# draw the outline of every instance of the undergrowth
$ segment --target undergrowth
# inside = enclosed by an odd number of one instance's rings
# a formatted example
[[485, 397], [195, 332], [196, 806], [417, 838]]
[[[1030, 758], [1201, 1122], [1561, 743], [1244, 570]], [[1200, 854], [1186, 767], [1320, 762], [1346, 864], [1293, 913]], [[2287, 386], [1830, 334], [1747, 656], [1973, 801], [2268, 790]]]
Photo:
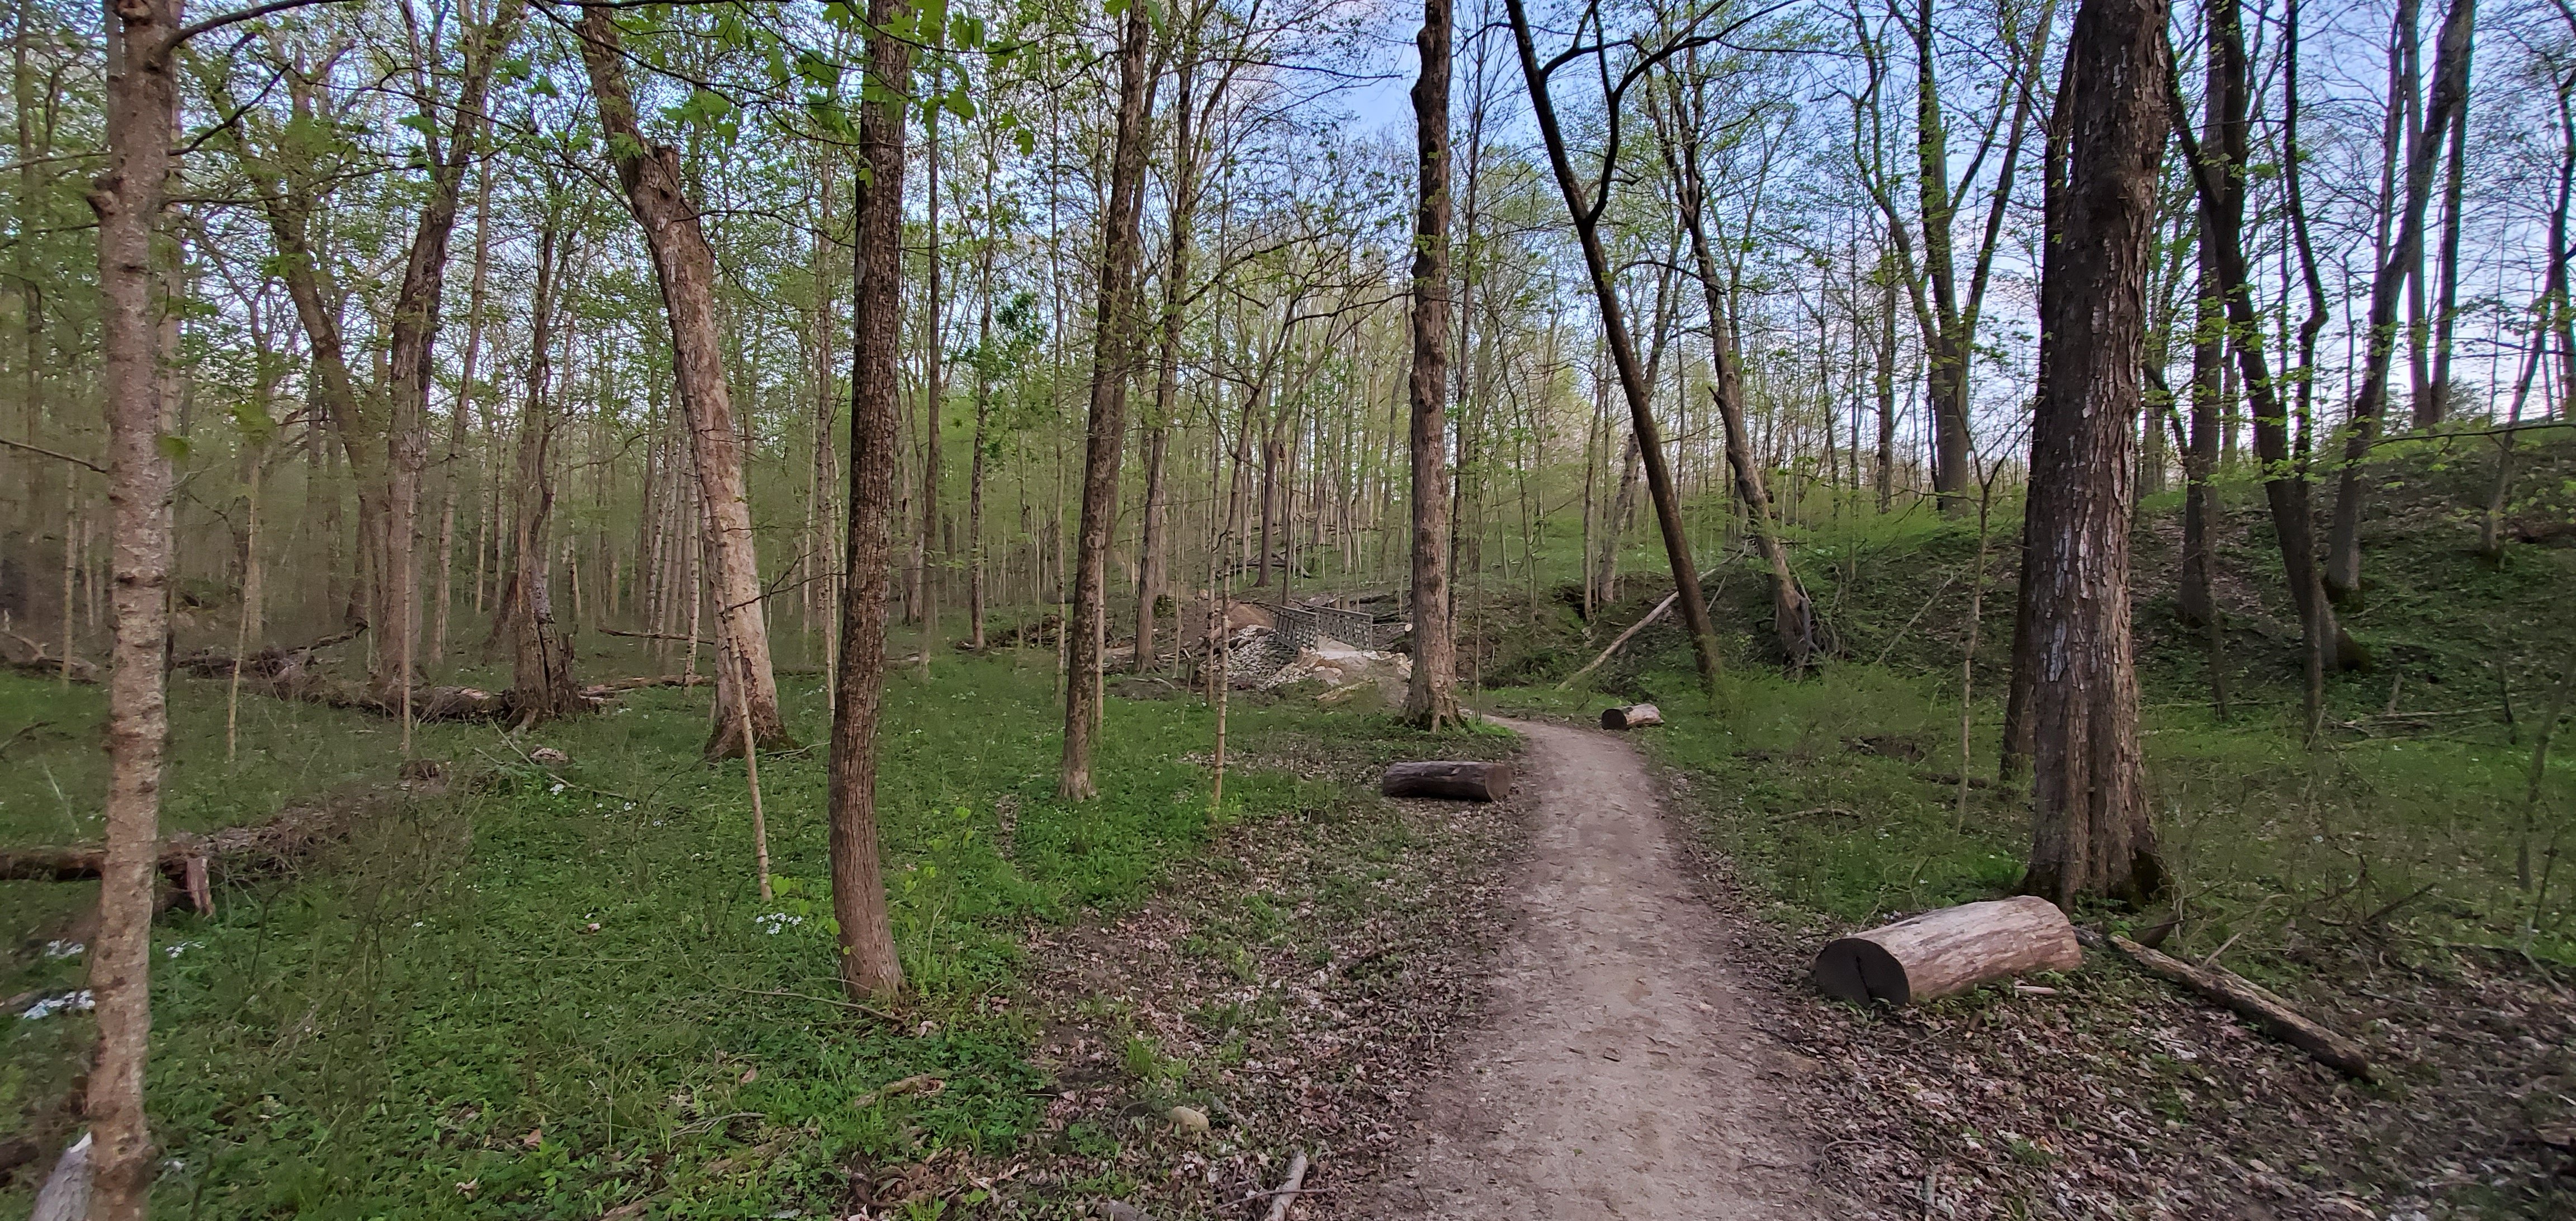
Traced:
[[[828, 908], [822, 694], [812, 679], [784, 683], [792, 730], [809, 746], [760, 759], [777, 899], [756, 896], [743, 765], [703, 766], [704, 693], [652, 689], [513, 741], [486, 727], [428, 726], [420, 753], [449, 761], [454, 793], [413, 797], [376, 789], [366, 826], [294, 881], [222, 888], [211, 919], [173, 912], [159, 924], [150, 1107], [169, 1160], [157, 1194], [168, 1216], [586, 1217], [649, 1194], [666, 1217], [738, 1217], [832, 1208], [849, 1166], [1006, 1148], [1030, 1127], [1049, 1089], [1025, 1059], [1033, 1032], [1004, 1004], [1025, 926], [1128, 905], [1224, 823], [1324, 808], [1341, 785], [1255, 765], [1228, 775], [1223, 808], [1211, 813], [1205, 769], [1210, 714], [1192, 700], [1110, 700], [1094, 770], [1103, 796], [1075, 807], [1054, 799], [1057, 699], [1047, 658], [1022, 668], [1005, 655], [890, 679], [879, 798], [894, 923], [913, 995], [891, 1016], [839, 1001]], [[178, 681], [169, 825], [192, 828], [262, 818], [287, 796], [392, 774], [393, 741], [383, 723], [355, 714], [249, 700], [240, 764], [222, 763], [222, 684]], [[58, 841], [96, 828], [95, 694], [0, 678], [0, 716], [51, 720], [46, 740], [11, 753], [0, 827], [12, 840]], [[77, 1124], [74, 1084], [91, 1029], [76, 1012], [12, 1023], [0, 1104], [46, 1159]], [[8, 882], [0, 893], [22, 933], [3, 990], [79, 987], [82, 958], [42, 947], [74, 930], [91, 886]], [[1401, 737], [1383, 718], [1334, 718], [1302, 700], [1238, 702], [1231, 723], [1240, 752], [1272, 736]], [[946, 1079], [938, 1093], [878, 1090], [922, 1072]], [[0, 1214], [27, 1207], [30, 1175], [21, 1173]], [[540, 745], [564, 750], [570, 762], [547, 767], [527, 758]], [[64, 787], [57, 811], [43, 769]]]
[[[2551, 687], [2576, 656], [2563, 602], [2576, 588], [2576, 555], [2553, 528], [2576, 481], [2576, 446], [2526, 447], [2499, 560], [2476, 555], [2477, 520], [2494, 466], [2475, 437], [2390, 445], [2365, 525], [2365, 598], [2343, 621], [2371, 653], [2371, 667], [2331, 678], [2325, 732], [2311, 749], [2300, 729], [2297, 639], [2259, 486], [2241, 478], [2222, 484], [2219, 597], [2226, 614], [2227, 719], [2213, 708], [2206, 632], [2180, 623], [2173, 600], [2178, 492], [2148, 499], [2138, 517], [2134, 584], [2149, 795], [2184, 917], [2172, 946], [2284, 967], [2320, 938], [2401, 935], [2421, 944], [2505, 945], [2576, 963], [2576, 879], [2556, 867], [2576, 839], [2576, 752], [2558, 750], [2529, 803], [2533, 738]], [[1832, 627], [1838, 652], [1801, 676], [1786, 674], [1766, 635], [1768, 587], [1751, 561], [1728, 550], [1706, 576], [1728, 669], [1713, 700], [1700, 691], [1682, 632], [1659, 623], [1566, 692], [1554, 688], [1671, 587], [1641, 576], [1587, 626], [1569, 590], [1487, 618], [1514, 624], [1486, 664], [1494, 704], [1589, 717], [1612, 702], [1657, 701], [1668, 724], [1643, 736], [1697, 796], [1707, 834], [1783, 921], [1855, 923], [2009, 892], [2028, 847], [2027, 796], [1994, 773], [2009, 652], [2019, 517], [2000, 513], [1990, 524], [1967, 753], [1961, 760], [1961, 655], [1968, 643], [1977, 526], [1923, 511], [1839, 518], [1796, 530], [1799, 575]], [[2104, 915], [2146, 925], [2172, 915], [2162, 911]]]

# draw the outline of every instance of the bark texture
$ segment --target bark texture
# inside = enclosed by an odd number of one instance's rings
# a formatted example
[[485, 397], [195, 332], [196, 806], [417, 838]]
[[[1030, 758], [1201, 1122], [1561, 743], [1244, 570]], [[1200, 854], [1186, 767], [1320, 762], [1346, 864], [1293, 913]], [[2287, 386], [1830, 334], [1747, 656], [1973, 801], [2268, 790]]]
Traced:
[[[687, 426], [703, 511], [721, 640], [715, 728], [705, 751], [711, 759], [743, 753], [742, 712], [746, 707], [757, 742], [764, 747], [792, 746], [781, 720], [735, 418], [721, 359], [721, 333], [714, 307], [715, 264], [695, 205], [687, 196], [677, 148], [647, 141], [637, 121], [626, 78], [618, 31], [607, 7], [583, 8], [578, 28], [584, 61], [624, 196], [646, 239], [671, 326], [678, 397]], [[739, 696], [731, 688], [736, 682], [748, 685]]]
[[2028, 972], [2071, 970], [2081, 965], [2082, 953], [2075, 930], [2061, 910], [2043, 898], [2023, 896], [1940, 909], [1825, 945], [1813, 962], [1810, 979], [1822, 992], [1857, 1005], [1880, 1000], [1898, 1006], [1962, 992], [1982, 983]]
[[2041, 371], [2033, 431], [2024, 597], [2030, 613], [2016, 665], [2031, 667], [2033, 731], [2032, 846], [2022, 890], [2067, 906], [2085, 894], [2141, 899], [2164, 887], [2142, 782], [2128, 578], [2136, 425], [2141, 406], [2148, 276], [2159, 171], [2169, 124], [2163, 88], [2169, 68], [2163, 0], [2085, 0], [2076, 16], [2058, 96], [2065, 169], [2048, 183], [2047, 216], [2050, 233], [2041, 286]]
[[106, 166], [88, 196], [98, 220], [103, 385], [108, 421], [114, 623], [106, 732], [110, 774], [104, 812], [106, 842], [98, 902], [99, 930], [88, 951], [99, 1046], [86, 1083], [85, 1112], [92, 1133], [95, 1174], [90, 1216], [95, 1221], [139, 1221], [147, 1212], [156, 1154], [145, 1110], [144, 1084], [151, 1022], [149, 985], [151, 923], [157, 883], [160, 789], [168, 727], [165, 671], [175, 478], [161, 443], [169, 412], [154, 300], [154, 239], [164, 207], [177, 98], [174, 64], [181, 25], [180, 0], [118, 0], [110, 6], [106, 122]]
[[1148, 138], [1145, 124], [1154, 80], [1146, 61], [1153, 26], [1144, 5], [1129, 7], [1119, 50], [1120, 99], [1112, 161], [1111, 191], [1103, 222], [1102, 261], [1095, 318], [1095, 338], [1069, 642], [1064, 732], [1058, 791], [1066, 799], [1087, 800], [1098, 793], [1090, 774], [1091, 744], [1102, 700], [1101, 661], [1104, 640], [1107, 555], [1116, 517], [1119, 468], [1124, 444], [1127, 386], [1137, 346], [1136, 278], [1141, 254], [1140, 216]]
[[846, 993], [857, 999], [889, 997], [900, 991], [903, 980], [886, 907], [876, 816], [877, 732], [881, 716], [897, 451], [902, 203], [905, 139], [902, 102], [911, 80], [911, 44], [888, 30], [900, 0], [869, 0], [869, 87], [878, 93], [860, 107], [859, 154], [865, 169], [856, 186], [849, 504], [834, 725], [828, 765], [831, 875], [840, 946], [839, 976]]
[[1412, 272], [1412, 356], [1408, 384], [1412, 546], [1411, 551], [1412, 665], [1404, 711], [1406, 719], [1434, 729], [1460, 716], [1454, 683], [1455, 645], [1451, 632], [1448, 584], [1449, 537], [1446, 415], [1450, 337], [1450, 92], [1454, 10], [1451, 0], [1425, 0], [1423, 25], [1417, 39], [1421, 70], [1411, 93], [1417, 126], [1418, 192]]

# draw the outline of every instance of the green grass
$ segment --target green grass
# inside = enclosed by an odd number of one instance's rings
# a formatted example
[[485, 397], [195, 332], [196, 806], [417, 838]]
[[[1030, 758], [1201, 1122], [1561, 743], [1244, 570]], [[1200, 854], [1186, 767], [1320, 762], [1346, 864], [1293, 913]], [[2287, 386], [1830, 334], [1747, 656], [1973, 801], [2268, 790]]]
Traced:
[[[1212, 815], [1203, 767], [1185, 758], [1209, 743], [1210, 715], [1190, 700], [1112, 700], [1094, 771], [1102, 798], [1073, 807], [1053, 799], [1058, 710], [1048, 657], [1017, 669], [1008, 658], [944, 662], [927, 686], [905, 675], [889, 682], [880, 805], [895, 929], [916, 996], [898, 1029], [837, 1004], [828, 904], [821, 693], [811, 679], [788, 681], [791, 725], [809, 749], [764, 756], [761, 767], [779, 899], [757, 899], [742, 764], [700, 765], [704, 693], [638, 691], [607, 713], [545, 727], [513, 746], [488, 727], [430, 726], [421, 749], [485, 780], [449, 797], [396, 800], [295, 882], [222, 890], [215, 917], [172, 914], [159, 927], [151, 1108], [171, 1165], [158, 1190], [165, 1216], [586, 1217], [653, 1186], [669, 1217], [752, 1217], [837, 1204], [847, 1162], [919, 1158], [941, 1148], [1005, 1149], [1031, 1128], [1045, 1084], [1023, 1062], [1030, 1031], [988, 999], [1009, 987], [1022, 927], [1131, 903], [1224, 822], [1321, 808], [1340, 786], [1279, 772], [1235, 771]], [[389, 779], [395, 742], [382, 722], [354, 714], [249, 700], [240, 765], [223, 765], [221, 683], [177, 682], [169, 825], [194, 828], [266, 817], [281, 799], [353, 780]], [[0, 678], [0, 730], [31, 716], [57, 727], [10, 754], [0, 832], [15, 841], [94, 835], [102, 766], [95, 757], [98, 694]], [[59, 1105], [90, 1033], [83, 1016], [12, 1022], [0, 1104], [50, 1139], [71, 1128]], [[1271, 736], [1384, 734], [1376, 718], [1323, 719], [1309, 703], [1237, 703], [1237, 751]], [[65, 924], [92, 893], [88, 886], [8, 883], [0, 898], [32, 938]], [[4, 990], [79, 986], [82, 961], [48, 959], [19, 945]], [[883, 1083], [924, 1071], [948, 1077], [938, 1096], [850, 1104]], [[523, 763], [518, 748], [560, 747], [572, 761], [551, 771]]]
[[[2435, 940], [2519, 944], [2560, 961], [2576, 961], [2576, 876], [2552, 870], [2559, 849], [2576, 853], [2576, 751], [2558, 749], [2530, 815], [2531, 890], [2521, 876], [2532, 737], [2550, 684], [2576, 654], [2563, 603], [2576, 588], [2576, 550], [2515, 541], [2493, 565], [2472, 550], [2492, 468], [2487, 442], [2443, 437], [2384, 446], [2365, 530], [2365, 601], [2344, 623], [2372, 652], [2373, 667], [2329, 681], [2325, 743], [2311, 751], [2300, 742], [2297, 636], [2259, 486], [2239, 479], [2222, 484], [2221, 593], [2236, 590], [2226, 639], [2233, 715], [2221, 724], [2209, 708], [2206, 636], [2175, 619], [2170, 531], [2180, 493], [2149, 499], [2136, 534], [2136, 607], [2148, 780], [2159, 834], [2191, 914], [2175, 943], [2188, 951], [2264, 952], [2373, 922]], [[1588, 631], [1563, 596], [1489, 617], [1515, 624], [1487, 667], [1497, 703], [1589, 717], [1611, 701], [1657, 700], [1670, 723], [1644, 737], [1698, 792], [1708, 835], [1785, 920], [1860, 920], [2000, 894], [2017, 880], [2028, 845], [2026, 797], [2004, 788], [1957, 789], [1959, 762], [1959, 660], [1967, 641], [1976, 525], [1920, 511], [1793, 531], [1800, 574], [1843, 648], [1802, 680], [1783, 676], [1766, 637], [1767, 589], [1748, 561], [1714, 562], [1708, 580], [1729, 673], [1713, 703], [1698, 690], [1684, 636], [1668, 624], [1649, 629], [1572, 693], [1551, 688], [1670, 587], [1648, 573]], [[1991, 779], [2009, 656], [2018, 506], [2004, 505], [1991, 523], [1968, 774]], [[2510, 514], [2559, 521], [2576, 498], [2576, 447], [2562, 439], [2527, 448]]]
[[[2202, 708], [2150, 707], [2146, 715], [2147, 775], [2162, 847], [2194, 914], [2176, 944], [2205, 953], [2234, 937], [2242, 949], [2279, 949], [2292, 935], [2292, 918], [2351, 925], [2410, 895], [2393, 916], [2420, 936], [2485, 943], [2514, 942], [2531, 919], [2536, 953], [2576, 962], [2576, 877], [2559, 875], [2537, 916], [2515, 873], [2529, 752], [2443, 739], [2368, 739], [2310, 753], [2278, 719], [2218, 726]], [[1796, 922], [1821, 915], [1856, 924], [1899, 912], [1998, 896], [2017, 882], [2028, 843], [2026, 800], [2016, 790], [1979, 786], [1959, 804], [1957, 698], [1928, 679], [1851, 666], [1805, 682], [1736, 670], [1712, 707], [1688, 672], [1662, 672], [1615, 698], [1642, 693], [1660, 703], [1668, 726], [1642, 734], [1651, 752], [1688, 776], [1711, 840], [1731, 856], [1741, 877], [1780, 902], [1774, 914]], [[2537, 849], [2569, 830], [2576, 801], [2576, 765], [2560, 755], [2544, 786]], [[1588, 716], [1614, 701], [1610, 695], [1539, 690], [1497, 693], [1504, 704]], [[1971, 776], [1990, 776], [1995, 707], [1979, 704]]]

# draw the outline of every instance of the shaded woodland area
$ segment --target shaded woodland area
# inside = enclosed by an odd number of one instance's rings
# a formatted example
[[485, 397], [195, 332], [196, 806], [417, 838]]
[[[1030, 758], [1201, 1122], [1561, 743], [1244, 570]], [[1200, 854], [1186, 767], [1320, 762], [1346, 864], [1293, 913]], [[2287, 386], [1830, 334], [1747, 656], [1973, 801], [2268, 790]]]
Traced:
[[[2428, 1187], [2460, 1153], [2358, 1118], [2316, 1196], [2537, 1216], [2565, 1202], [2567, 976], [2576, 904], [2557, 868], [2576, 792], [2559, 734], [2576, 687], [2575, 9], [2503, 0], [1653, 2], [689, 3], [304, 0], [237, 8], [19, 1], [7, 15], [13, 151], [0, 206], [0, 906], [12, 919], [9, 1208], [86, 1132], [88, 1214], [693, 1216], [688, 1207], [1067, 1216], [1120, 1192], [1211, 1217], [1244, 1191], [1322, 1211], [1389, 1152], [1352, 1077], [1296, 1120], [1222, 1114], [1246, 1038], [1354, 1040], [1408, 1073], [1412, 1034], [1464, 1020], [1492, 871], [1521, 849], [1502, 816], [1368, 815], [1380, 768], [1410, 760], [1424, 793], [1511, 800], [1503, 711], [1636, 729], [1734, 917], [1809, 939], [1947, 905], [2020, 894], [2218, 973], [2221, 957], [2406, 1063], [2443, 1120], [2520, 1152]], [[1148, 977], [1167, 940], [1250, 983], [1299, 973], [1373, 999], [1367, 967], [1435, 982], [1368, 1035], [1166, 980], [1121, 998], [1067, 957], [1094, 936]], [[2142, 1187], [2106, 1158], [2015, 1152], [1967, 1195], [1977, 1216]], [[1959, 1115], [1934, 1107], [1865, 1130], [1931, 1209]], [[2488, 1044], [2405, 1033], [2468, 988], [2529, 1020]], [[2004, 984], [1904, 1027], [1922, 1065], [1955, 1051]], [[2149, 1149], [2167, 1187], [2275, 1148]], [[1175, 903], [1227, 936], [1117, 942]], [[1290, 1149], [1331, 1188], [1275, 1188]], [[2113, 985], [2085, 1019], [2154, 1009]]]

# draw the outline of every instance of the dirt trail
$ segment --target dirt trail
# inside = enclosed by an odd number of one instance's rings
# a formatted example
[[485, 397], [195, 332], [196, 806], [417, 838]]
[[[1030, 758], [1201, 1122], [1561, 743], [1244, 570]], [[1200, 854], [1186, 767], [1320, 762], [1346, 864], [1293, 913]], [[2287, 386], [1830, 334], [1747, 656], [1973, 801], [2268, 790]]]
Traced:
[[1785, 1082], [1787, 1059], [1753, 1021], [1752, 996], [1728, 962], [1729, 937], [1717, 913], [1693, 891], [1659, 814], [1656, 786], [1631, 744], [1602, 732], [1512, 721], [1528, 739], [1523, 800], [1534, 802], [1533, 858], [1521, 885], [1519, 920], [1502, 953], [1484, 1025], [1460, 1047], [1452, 1071], [1424, 1088], [1423, 1128], [1354, 1215], [1435, 1218], [1794, 1218], [1836, 1215], [1812, 1186], [1815, 1155], [1798, 1134]]

